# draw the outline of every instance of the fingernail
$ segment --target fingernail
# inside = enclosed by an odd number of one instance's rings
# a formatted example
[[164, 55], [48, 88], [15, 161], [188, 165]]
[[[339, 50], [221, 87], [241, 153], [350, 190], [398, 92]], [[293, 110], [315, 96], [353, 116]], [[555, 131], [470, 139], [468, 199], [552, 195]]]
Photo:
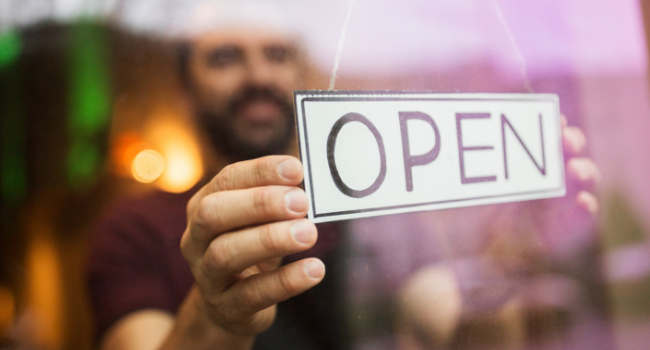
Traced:
[[319, 260], [317, 259], [311, 259], [304, 264], [304, 270], [305, 272], [310, 278], [315, 279], [319, 279], [323, 277], [325, 273], [325, 267], [323, 263]]
[[314, 241], [315, 234], [314, 225], [309, 222], [310, 221], [305, 220], [301, 220], [293, 224], [291, 228], [291, 233], [295, 241], [302, 244], [308, 244]]
[[278, 172], [280, 176], [288, 180], [294, 180], [299, 177], [301, 168], [301, 163], [294, 159], [288, 159], [278, 164]]
[[308, 206], [307, 199], [305, 194], [302, 190], [298, 189], [294, 189], [285, 195], [285, 199], [286, 207], [291, 211], [297, 213], [302, 213], [306, 211]]

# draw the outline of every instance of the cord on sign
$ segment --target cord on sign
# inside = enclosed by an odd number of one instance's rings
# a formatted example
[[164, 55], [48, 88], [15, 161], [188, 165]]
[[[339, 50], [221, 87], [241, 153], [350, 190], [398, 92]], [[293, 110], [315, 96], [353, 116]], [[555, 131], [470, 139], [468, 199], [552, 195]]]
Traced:
[[504, 17], [500, 7], [496, 0], [492, 0], [492, 5], [497, 15], [497, 17], [505, 32], [511, 46], [520, 64], [520, 68], [521, 72], [524, 82], [525, 87], [529, 93], [533, 93], [534, 91], [530, 83], [527, 71], [527, 67], [525, 59], [522, 54], [512, 33]]
[[353, 6], [355, 0], [350, 0], [348, 5], [348, 9], [347, 13], [340, 38], [337, 49], [335, 59], [334, 65], [331, 76], [328, 90], [333, 90], [335, 85], [336, 75], [338, 68], [343, 47], [347, 31], [348, 24], [350, 19]]

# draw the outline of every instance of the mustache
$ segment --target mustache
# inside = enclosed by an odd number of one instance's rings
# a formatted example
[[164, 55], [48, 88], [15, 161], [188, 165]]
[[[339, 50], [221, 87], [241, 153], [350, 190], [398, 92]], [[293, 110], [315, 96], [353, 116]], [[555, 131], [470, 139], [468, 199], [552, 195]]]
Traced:
[[248, 103], [261, 100], [268, 101], [278, 104], [279, 106], [292, 115], [292, 107], [286, 96], [278, 89], [270, 86], [247, 86], [232, 96], [228, 105], [228, 110], [231, 112], [235, 112], [239, 110]]
[[[273, 154], [280, 154], [286, 151], [291, 141], [295, 131], [295, 125], [292, 99], [284, 92], [272, 86], [251, 85], [243, 88], [231, 95], [228, 102], [218, 111], [211, 109], [198, 109], [197, 114], [199, 125], [205, 130], [213, 147], [221, 152], [232, 161], [251, 159]], [[261, 101], [270, 102], [275, 104], [284, 111], [284, 121], [280, 127], [275, 126], [272, 137], [262, 144], [254, 142], [239, 134], [249, 131], [235, 127], [238, 112], [248, 104]]]

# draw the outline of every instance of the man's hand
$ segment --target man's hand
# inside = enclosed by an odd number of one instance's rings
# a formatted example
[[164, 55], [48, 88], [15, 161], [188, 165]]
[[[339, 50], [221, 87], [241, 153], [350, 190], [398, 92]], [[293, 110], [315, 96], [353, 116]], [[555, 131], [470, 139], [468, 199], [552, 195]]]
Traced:
[[324, 278], [325, 268], [321, 261], [315, 258], [302, 260], [280, 267], [281, 259], [286, 255], [306, 250], [314, 245], [317, 239], [316, 225], [303, 218], [309, 209], [305, 192], [296, 186], [304, 179], [301, 163], [295, 158], [287, 156], [271, 156], [253, 160], [236, 163], [226, 167], [192, 198], [187, 207], [188, 226], [182, 237], [181, 250], [191, 268], [201, 300], [205, 317], [216, 326], [236, 336], [253, 336], [267, 329], [273, 322], [277, 303], [303, 292], [318, 284]]
[[[534, 243], [544, 255], [565, 261], [574, 257], [577, 252], [581, 251], [595, 243], [595, 237], [593, 227], [599, 208], [599, 202], [594, 193], [600, 177], [599, 170], [593, 161], [585, 156], [586, 150], [586, 138], [584, 134], [579, 128], [567, 126], [566, 118], [562, 117], [562, 138], [565, 157], [565, 166], [567, 193], [565, 197], [533, 202], [529, 205], [520, 208], [525, 212], [520, 212], [518, 216], [530, 219], [521, 221], [523, 225], [528, 225], [529, 231], [537, 231], [538, 235]], [[515, 232], [520, 232], [527, 229], [520, 228]]]
[[586, 156], [586, 137], [579, 128], [567, 126], [566, 119], [562, 116], [562, 139], [565, 158], [565, 167], [567, 192], [565, 197], [504, 205], [495, 210], [494, 218], [489, 219], [493, 222], [492, 232], [497, 236], [489, 235], [485, 245], [493, 250], [515, 251], [520, 252], [519, 256], [531, 260], [551, 258], [565, 263], [575, 257], [577, 253], [595, 244], [595, 237], [593, 227], [599, 208], [599, 202], [594, 193], [600, 178], [599, 170], [593, 161]]
[[545, 243], [555, 256], [565, 258], [572, 256], [577, 251], [589, 246], [594, 242], [593, 225], [599, 210], [599, 202], [594, 192], [600, 179], [600, 174], [597, 166], [591, 159], [585, 156], [587, 143], [585, 135], [579, 128], [568, 126], [566, 118], [562, 116], [562, 130], [563, 146], [566, 159], [565, 167], [567, 186], [567, 194], [565, 198], [551, 201], [554, 208], [546, 218]]
[[586, 213], [593, 217], [598, 213], [599, 207], [598, 201], [593, 193], [600, 179], [600, 174], [598, 168], [592, 160], [584, 156], [586, 148], [586, 138], [583, 132], [579, 128], [575, 127], [567, 126], [566, 118], [562, 117], [562, 128], [563, 146], [565, 154], [568, 158], [566, 165], [566, 169], [568, 186], [568, 194], [574, 195], [576, 204]]

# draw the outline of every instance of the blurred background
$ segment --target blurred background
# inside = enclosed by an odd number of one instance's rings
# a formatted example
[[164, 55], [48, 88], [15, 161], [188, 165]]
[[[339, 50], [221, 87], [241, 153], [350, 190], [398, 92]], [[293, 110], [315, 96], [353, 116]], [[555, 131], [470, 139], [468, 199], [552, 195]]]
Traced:
[[[178, 75], [175, 46], [181, 34], [192, 29], [184, 13], [202, 5], [200, 1], [143, 0], [0, 0], [0, 223], [0, 348], [53, 349], [92, 349], [91, 316], [84, 281], [86, 248], [96, 216], [114, 200], [155, 190], [182, 192], [192, 188], [204, 175], [206, 152], [195, 130]], [[602, 183], [597, 190], [602, 209], [597, 224], [589, 233], [598, 238], [586, 253], [576, 254], [564, 265], [579, 266], [562, 275], [570, 279], [551, 283], [548, 292], [560, 309], [574, 300], [566, 296], [575, 292], [585, 309], [569, 312], [569, 320], [556, 319], [545, 328], [572, 326], [568, 342], [554, 343], [556, 337], [527, 335], [528, 344], [564, 344], [561, 348], [588, 349], [588, 337], [616, 349], [647, 349], [650, 345], [650, 107], [647, 34], [650, 29], [650, 0], [459, 0], [355, 1], [351, 7], [347, 0], [313, 1], [276, 0], [272, 3], [302, 38], [314, 69], [310, 80], [311, 89], [327, 89], [344, 20], [350, 7], [350, 21], [342, 51], [335, 90], [423, 89], [441, 92], [518, 92], [557, 93], [570, 124], [582, 127], [588, 138], [588, 151], [602, 172]], [[369, 299], [378, 298], [376, 285], [387, 285], [387, 296], [404, 286], [404, 265], [412, 262], [412, 250], [389, 254], [391, 263], [382, 265], [381, 253], [393, 247], [394, 234], [376, 234], [378, 228], [391, 226], [398, 231], [405, 221], [392, 217], [350, 223], [360, 233], [351, 238], [350, 279], [362, 278], [349, 292], [351, 319], [368, 312]], [[390, 348], [385, 330], [395, 325], [380, 322], [390, 316], [374, 315], [371, 322], [351, 321], [355, 348]], [[445, 281], [445, 270], [428, 270], [435, 280]], [[561, 241], [559, 250], [571, 252], [575, 241]], [[419, 221], [422, 226], [435, 219], [435, 215]]]

